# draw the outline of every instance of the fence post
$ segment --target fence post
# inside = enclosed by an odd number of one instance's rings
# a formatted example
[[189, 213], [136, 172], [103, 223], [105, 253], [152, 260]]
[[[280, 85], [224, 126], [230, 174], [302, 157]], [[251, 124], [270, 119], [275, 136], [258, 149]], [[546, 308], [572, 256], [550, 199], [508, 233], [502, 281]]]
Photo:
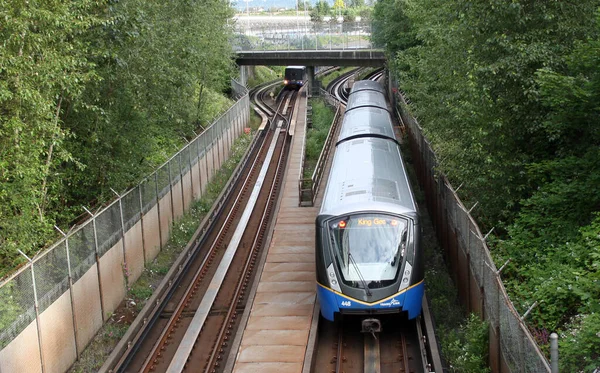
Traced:
[[21, 250], [17, 249], [20, 254], [25, 257], [30, 264], [31, 267], [32, 283], [34, 295], [34, 307], [36, 315], [36, 324], [38, 335], [38, 345], [40, 353], [41, 371], [44, 373], [46, 369], [45, 368], [44, 356], [43, 352], [42, 343], [42, 336], [38, 301], [36, 284], [35, 280], [34, 265], [33, 260], [23, 253]]
[[161, 215], [160, 200], [158, 188], [158, 171], [154, 171], [155, 187], [155, 196], [157, 208], [158, 217], [159, 237], [159, 247], [161, 251], [163, 247], [162, 242], [162, 232]]
[[219, 136], [218, 134], [220, 148], [219, 167], [220, 169], [223, 164], [225, 156], [225, 149], [224, 134], [225, 130], [224, 121], [224, 117], [223, 117], [219, 119], [220, 127]]
[[87, 208], [83, 207], [83, 208], [92, 218], [92, 224], [94, 235], [94, 241], [95, 257], [97, 270], [100, 299], [100, 303], [103, 325], [106, 320], [105, 319], [104, 307], [103, 294], [101, 275], [100, 258], [98, 247], [97, 231], [96, 226], [95, 215], [88, 210]]
[[[179, 179], [181, 192], [182, 206], [182, 214], [186, 211], [185, 198], [184, 199], [185, 192], [184, 194], [183, 177], [182, 162], [181, 151], [180, 151], [177, 157], [180, 160], [178, 161], [179, 167], [179, 173], [180, 181]], [[173, 217], [173, 220], [175, 220], [175, 217]], [[189, 148], [188, 150], [188, 155], [189, 153]]]
[[[144, 267], [146, 266], [147, 260], [146, 249], [145, 245], [144, 224], [143, 202], [142, 189], [142, 183], [141, 183], [139, 184], [138, 185], [138, 192], [140, 207], [140, 218], [141, 230], [142, 246], [144, 261]], [[144, 182], [147, 180], [145, 178]]]
[[216, 172], [215, 152], [215, 148], [216, 142], [214, 131], [214, 126], [212, 131], [211, 129], [212, 140], [211, 138], [211, 152], [213, 160], [213, 166], [210, 179], [208, 180], [212, 180], [215, 172]]
[[72, 277], [70, 257], [68, 241], [68, 237], [59, 227], [55, 225], [55, 229], [64, 236], [65, 240], [66, 255], [67, 259], [68, 275], [68, 281], [70, 297], [70, 301], [72, 314], [72, 320], [74, 329], [75, 349], [76, 355], [78, 359], [79, 357], [78, 344], [77, 346], [78, 339], [76, 315], [74, 300], [73, 284]]
[[191, 193], [191, 197], [190, 206], [195, 199], [194, 196], [194, 174], [192, 168], [192, 158], [191, 149], [192, 151], [191, 143], [188, 142], [188, 160], [190, 176]]
[[209, 180], [210, 180], [208, 163], [207, 142], [207, 137], [208, 137], [206, 132], [204, 132], [202, 136], [203, 136], [204, 148], [204, 157], [206, 173], [206, 178], [205, 182], [208, 187]]
[[169, 176], [169, 189], [170, 195], [171, 215], [171, 220], [172, 220], [171, 224], [173, 224], [174, 220], [174, 215], [175, 217], [174, 210], [173, 196], [172, 181], [171, 163], [172, 157], [167, 163], [168, 172]]
[[197, 198], [201, 199], [203, 195], [203, 191], [201, 171], [201, 163], [200, 155], [201, 151], [200, 148], [201, 142], [201, 138], [202, 134], [200, 134], [195, 141], [196, 141], [197, 145], [196, 147], [197, 153], [198, 174], [199, 188], [199, 197]]
[[127, 268], [126, 250], [125, 235], [125, 229], [123, 212], [122, 203], [122, 199], [121, 197], [114, 189], [110, 188], [110, 189], [118, 198], [120, 216], [121, 226], [121, 238], [122, 242], [123, 260], [123, 266], [125, 270], [125, 275], [127, 284], [128, 286], [128, 279], [129, 275], [128, 274], [129, 272]]
[[550, 338], [550, 343], [551, 365], [551, 373], [557, 373], [559, 372], [558, 363], [559, 356], [558, 347], [558, 337], [557, 333], [551, 333]]

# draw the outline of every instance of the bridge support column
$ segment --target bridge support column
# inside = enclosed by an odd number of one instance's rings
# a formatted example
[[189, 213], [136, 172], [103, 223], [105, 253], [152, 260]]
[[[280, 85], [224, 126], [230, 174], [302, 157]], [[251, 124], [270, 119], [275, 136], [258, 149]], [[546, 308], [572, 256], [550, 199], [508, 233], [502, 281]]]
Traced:
[[316, 81], [315, 76], [315, 67], [313, 66], [307, 66], [306, 71], [307, 71], [308, 89], [308, 95], [314, 97], [319, 96], [318, 82]]
[[245, 65], [241, 65], [240, 68], [240, 83], [245, 86], [247, 85], [249, 75], [250, 67], [250, 66]]

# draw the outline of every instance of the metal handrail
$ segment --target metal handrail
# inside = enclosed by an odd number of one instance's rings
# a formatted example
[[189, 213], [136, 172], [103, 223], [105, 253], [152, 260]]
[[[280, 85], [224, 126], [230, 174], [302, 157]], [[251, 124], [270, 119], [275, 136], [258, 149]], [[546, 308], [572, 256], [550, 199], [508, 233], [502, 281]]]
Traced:
[[333, 138], [340, 124], [341, 112], [341, 106], [338, 100], [337, 100], [323, 90], [321, 93], [326, 97], [326, 101], [336, 107], [336, 112], [327, 136], [323, 149], [320, 154], [311, 178], [303, 178], [305, 154], [303, 152], [302, 156], [301, 177], [299, 181], [299, 206], [304, 206], [309, 207], [314, 206], [315, 201], [326, 164], [330, 154], [332, 146], [334, 142]]

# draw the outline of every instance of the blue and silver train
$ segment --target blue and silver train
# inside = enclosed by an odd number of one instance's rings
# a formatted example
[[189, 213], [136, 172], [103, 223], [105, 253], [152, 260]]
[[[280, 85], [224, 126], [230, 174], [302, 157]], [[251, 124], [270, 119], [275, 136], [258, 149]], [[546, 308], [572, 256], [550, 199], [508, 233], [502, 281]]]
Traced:
[[388, 110], [383, 88], [379, 83], [371, 81], [357, 81], [351, 91], [342, 124], [320, 212], [316, 220], [316, 246], [317, 290], [322, 317], [333, 322], [336, 314], [353, 314], [374, 316], [378, 314], [407, 312], [409, 320], [420, 315], [424, 286], [423, 258], [420, 243], [419, 215], [393, 128], [392, 118]]
[[298, 90], [304, 85], [306, 78], [306, 66], [287, 66], [284, 71], [284, 87], [286, 88]]

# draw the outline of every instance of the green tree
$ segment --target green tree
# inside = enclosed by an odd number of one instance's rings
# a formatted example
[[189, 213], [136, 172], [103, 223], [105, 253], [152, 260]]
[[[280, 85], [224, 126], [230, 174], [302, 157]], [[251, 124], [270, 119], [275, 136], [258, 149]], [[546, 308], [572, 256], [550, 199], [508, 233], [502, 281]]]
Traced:
[[112, 7], [110, 17], [114, 20], [109, 27], [97, 31], [93, 38], [98, 53], [94, 58], [97, 62], [99, 74], [104, 78], [91, 86], [66, 122], [76, 136], [69, 144], [79, 156], [80, 163], [85, 165], [85, 173], [74, 167], [65, 168], [66, 177], [73, 183], [69, 198], [78, 205], [86, 203], [90, 194], [110, 198], [110, 188], [122, 191], [152, 169], [180, 146], [184, 137], [193, 137], [211, 118], [202, 115], [210, 108], [206, 105], [207, 89], [221, 91], [227, 86], [232, 68], [231, 50], [228, 43], [231, 32], [227, 22], [232, 10], [220, 1], [209, 1], [202, 4], [185, 2], [178, 4], [130, 0], [119, 2]]
[[109, 189], [122, 190], [133, 185], [139, 178], [164, 161], [190, 137], [202, 129], [221, 110], [225, 100], [215, 99], [215, 93], [226, 90], [233, 72], [232, 51], [229, 42], [233, 33], [229, 21], [233, 13], [228, 3], [216, 0], [170, 3], [134, 0], [106, 1], [100, 0], [27, 2], [0, 0], [1, 33], [4, 42], [0, 48], [0, 265], [5, 272], [22, 260], [16, 249], [32, 254], [56, 238], [53, 226], [67, 224], [95, 199], [101, 202], [114, 197]]
[[353, 8], [357, 8], [364, 7], [365, 5], [365, 0], [349, 0], [348, 3], [348, 7]]
[[64, 162], [73, 162], [73, 156], [64, 145], [65, 140], [72, 134], [63, 126], [62, 117], [69, 103], [80, 96], [86, 84], [96, 78], [93, 65], [87, 58], [91, 46], [81, 36], [91, 29], [100, 25], [99, 13], [102, 1], [84, 0], [77, 2], [49, 1], [0, 1], [1, 35], [3, 42], [0, 48], [0, 267], [11, 268], [19, 258], [16, 249], [32, 254], [52, 236], [52, 229], [64, 184], [56, 173]]
[[[568, 351], [564, 371], [589, 371], [600, 364], [597, 346], [590, 346], [594, 332], [580, 332], [583, 326], [592, 323], [598, 310], [598, 247], [600, 196], [597, 186], [600, 182], [600, 131], [597, 126], [598, 116], [599, 27], [596, 16], [600, 1], [592, 0], [574, 2], [518, 1], [463, 1], [443, 2], [425, 0], [418, 2], [378, 2], [374, 14], [374, 40], [396, 56], [393, 65], [402, 88], [411, 99], [410, 111], [418, 117], [440, 160], [440, 167], [460, 189], [461, 198], [469, 205], [480, 202], [475, 212], [484, 230], [496, 226], [496, 237], [490, 236], [497, 263], [513, 260], [503, 271], [503, 278], [518, 312], [524, 312], [536, 300], [540, 303], [527, 319], [540, 343], [546, 344], [548, 331], [559, 331], [564, 336], [580, 336], [561, 342], [561, 349]], [[407, 31], [400, 29], [402, 23], [388, 14], [403, 14], [412, 25]], [[418, 41], [412, 45], [397, 44], [401, 38], [412, 34]], [[402, 13], [391, 10], [400, 3]]]
[[330, 6], [328, 2], [324, 0], [319, 0], [311, 10], [310, 15], [311, 21], [315, 23], [318, 23], [323, 21], [323, 17], [330, 15], [331, 11], [331, 10]]
[[407, 3], [405, 0], [380, 0], [375, 5], [373, 9], [373, 21], [372, 40], [374, 45], [381, 48], [385, 47], [388, 54], [393, 59], [397, 52], [415, 46], [418, 42], [411, 21], [406, 13]]

